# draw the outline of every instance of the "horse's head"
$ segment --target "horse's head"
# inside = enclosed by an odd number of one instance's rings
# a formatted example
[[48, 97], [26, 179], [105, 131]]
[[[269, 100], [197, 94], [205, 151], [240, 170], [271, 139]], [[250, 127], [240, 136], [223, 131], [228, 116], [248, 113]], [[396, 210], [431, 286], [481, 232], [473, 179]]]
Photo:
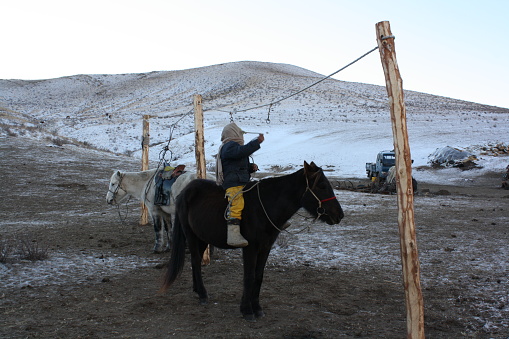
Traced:
[[111, 177], [109, 185], [108, 192], [106, 196], [106, 202], [109, 204], [117, 204], [127, 196], [127, 191], [122, 188], [122, 180], [125, 174], [119, 171], [115, 171]]
[[306, 191], [302, 198], [302, 206], [314, 216], [330, 225], [339, 223], [344, 216], [341, 206], [337, 200], [329, 180], [325, 176], [322, 170], [311, 161], [311, 165], [304, 161], [304, 173], [307, 186]]

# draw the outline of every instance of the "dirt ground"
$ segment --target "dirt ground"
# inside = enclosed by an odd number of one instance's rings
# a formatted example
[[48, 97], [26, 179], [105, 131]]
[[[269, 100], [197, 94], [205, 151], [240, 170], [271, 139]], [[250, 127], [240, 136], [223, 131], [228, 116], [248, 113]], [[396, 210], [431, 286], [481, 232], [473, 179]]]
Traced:
[[[398, 254], [395, 197], [344, 191], [337, 195], [345, 211], [345, 219], [338, 226], [313, 226], [310, 232], [318, 234], [340, 234], [341, 242], [334, 242], [329, 250], [326, 241], [319, 246], [346, 257], [340, 264], [325, 265], [309, 260], [292, 259], [292, 249], [280, 242], [277, 255], [267, 266], [261, 297], [266, 316], [255, 322], [246, 322], [240, 317], [239, 306], [242, 290], [242, 265], [239, 251], [216, 251], [211, 264], [203, 268], [205, 283], [210, 295], [209, 305], [201, 306], [192, 290], [189, 260], [181, 277], [166, 294], [158, 294], [160, 280], [167, 254], [152, 254], [153, 234], [151, 226], [138, 226], [139, 202], [132, 202], [118, 210], [125, 221], [121, 222], [116, 209], [105, 204], [106, 185], [113, 169], [137, 170], [138, 164], [135, 160], [91, 151], [79, 151], [74, 147], [51, 147], [16, 137], [2, 137], [0, 143], [1, 165], [0, 239], [5, 244], [25, 237], [47, 249], [49, 259], [37, 262], [22, 260], [14, 252], [0, 268], [0, 338], [164, 338], [173, 336], [183, 338], [334, 338], [346, 337], [401, 338], [406, 336], [405, 302]], [[428, 338], [509, 338], [509, 233], [509, 191], [498, 189], [501, 173], [486, 176], [460, 187], [421, 184], [419, 190], [429, 189], [430, 193], [419, 192], [415, 198], [417, 231], [425, 309], [425, 331]], [[298, 229], [310, 222], [297, 215], [291, 223]]]

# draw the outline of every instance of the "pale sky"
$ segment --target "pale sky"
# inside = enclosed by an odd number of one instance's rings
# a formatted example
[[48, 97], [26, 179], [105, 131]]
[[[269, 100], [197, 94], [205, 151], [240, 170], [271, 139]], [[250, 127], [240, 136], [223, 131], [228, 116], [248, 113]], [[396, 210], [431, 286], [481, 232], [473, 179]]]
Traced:
[[[327, 75], [337, 70], [376, 46], [375, 23], [389, 20], [394, 35], [397, 59], [405, 89], [509, 108], [509, 18], [509, 0], [448, 0], [408, 1], [294, 0], [261, 0], [253, 1], [231, 0], [138, 0], [0, 0], [0, 29], [2, 33], [0, 57], [0, 79], [43, 79], [80, 74], [114, 74], [186, 69], [245, 60], [291, 64]], [[379, 55], [378, 50], [333, 78], [341, 80], [381, 85], [385, 84]]]

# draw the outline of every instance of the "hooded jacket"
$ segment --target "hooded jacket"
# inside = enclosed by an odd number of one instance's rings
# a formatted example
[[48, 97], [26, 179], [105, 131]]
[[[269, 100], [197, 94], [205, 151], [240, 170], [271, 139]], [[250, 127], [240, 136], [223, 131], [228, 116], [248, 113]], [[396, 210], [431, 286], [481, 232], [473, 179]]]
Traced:
[[250, 175], [252, 166], [249, 162], [249, 156], [261, 147], [257, 138], [244, 145], [243, 132], [234, 122], [224, 127], [221, 138], [222, 142], [217, 156], [216, 171], [217, 183], [225, 189], [236, 186], [246, 185], [250, 180]]

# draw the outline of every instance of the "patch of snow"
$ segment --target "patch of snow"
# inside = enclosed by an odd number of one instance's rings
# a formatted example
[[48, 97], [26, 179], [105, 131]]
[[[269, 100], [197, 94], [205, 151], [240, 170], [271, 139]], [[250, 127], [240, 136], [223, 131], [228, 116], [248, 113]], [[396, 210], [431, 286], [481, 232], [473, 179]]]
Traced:
[[156, 264], [151, 261], [134, 255], [128, 256], [118, 256], [113, 253], [106, 254], [93, 252], [83, 253], [54, 252], [49, 254], [49, 258], [41, 261], [23, 261], [5, 264], [0, 264], [0, 277], [2, 281], [2, 289], [34, 287], [52, 285], [61, 285], [70, 282], [81, 283], [89, 281], [93, 281], [100, 282], [102, 278], [114, 276], [123, 272], [153, 265]]
[[[194, 147], [193, 94], [201, 94], [203, 98], [206, 161], [209, 168], [214, 166], [213, 155], [217, 153], [222, 128], [230, 122], [230, 111], [236, 123], [245, 130], [264, 133], [266, 138], [261, 149], [254, 154], [254, 160], [264, 172], [276, 166], [292, 169], [302, 166], [303, 161], [312, 161], [329, 170], [332, 177], [365, 178], [365, 162], [373, 162], [379, 150], [393, 148], [392, 130], [387, 95], [384, 87], [329, 79], [296, 96], [272, 106], [253, 109], [245, 112], [241, 110], [266, 104], [285, 97], [321, 79], [319, 74], [291, 65], [245, 61], [178, 71], [115, 75], [81, 75], [38, 81], [0, 80], [0, 108], [6, 112], [0, 118], [7, 131], [37, 138], [70, 138], [93, 146], [99, 149], [140, 158], [143, 115], [150, 114], [150, 159], [154, 165], [158, 162], [171, 134], [167, 159], [193, 168], [195, 163]], [[508, 130], [505, 124], [509, 110], [415, 92], [405, 91], [405, 98], [411, 154], [415, 167], [426, 166], [429, 155], [439, 148], [447, 146], [464, 148], [498, 142], [508, 143]], [[416, 180], [437, 183], [447, 183], [450, 177], [470, 176], [456, 171], [415, 171]], [[479, 163], [483, 168], [475, 174], [504, 169], [509, 161], [507, 156], [495, 157], [483, 156]], [[248, 134], [246, 139], [256, 136]]]

